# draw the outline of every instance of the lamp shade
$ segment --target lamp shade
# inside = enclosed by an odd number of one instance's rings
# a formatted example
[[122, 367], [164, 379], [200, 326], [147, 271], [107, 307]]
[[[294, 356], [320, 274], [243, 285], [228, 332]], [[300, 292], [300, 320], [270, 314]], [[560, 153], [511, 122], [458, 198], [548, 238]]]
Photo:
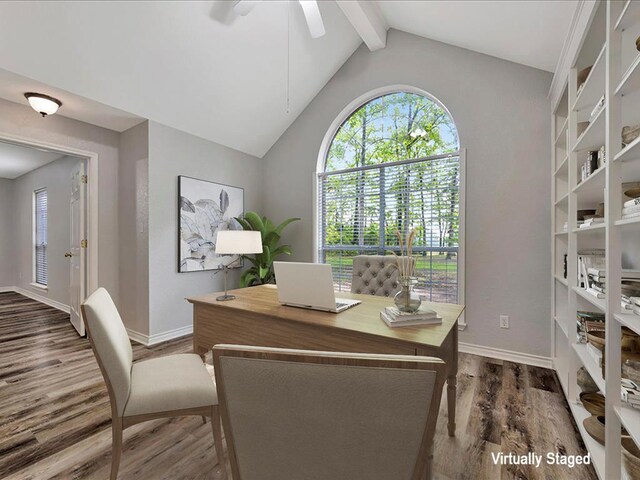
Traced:
[[32, 108], [43, 116], [52, 115], [56, 113], [58, 109], [62, 104], [59, 100], [48, 95], [30, 92], [24, 94]]
[[224, 230], [217, 231], [215, 251], [216, 254], [254, 254], [263, 252], [261, 233], [258, 231], [246, 231]]

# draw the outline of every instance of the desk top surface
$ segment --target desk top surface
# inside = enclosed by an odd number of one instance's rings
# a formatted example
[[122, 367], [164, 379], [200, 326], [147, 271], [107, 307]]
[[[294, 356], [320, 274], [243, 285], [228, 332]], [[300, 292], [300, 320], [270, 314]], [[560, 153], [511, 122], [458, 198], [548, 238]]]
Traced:
[[230, 301], [215, 301], [219, 293], [187, 298], [190, 303], [230, 311], [243, 311], [256, 313], [274, 319], [345, 330], [413, 343], [417, 345], [440, 346], [447, 336], [464, 310], [464, 306], [454, 304], [423, 302], [428, 308], [435, 310], [442, 319], [442, 324], [407, 327], [390, 328], [380, 319], [379, 314], [384, 307], [393, 305], [393, 300], [388, 297], [354, 294], [347, 292], [336, 292], [337, 297], [362, 300], [361, 304], [337, 314], [282, 305], [278, 301], [276, 285], [263, 285], [241, 289], [228, 291], [237, 298]]

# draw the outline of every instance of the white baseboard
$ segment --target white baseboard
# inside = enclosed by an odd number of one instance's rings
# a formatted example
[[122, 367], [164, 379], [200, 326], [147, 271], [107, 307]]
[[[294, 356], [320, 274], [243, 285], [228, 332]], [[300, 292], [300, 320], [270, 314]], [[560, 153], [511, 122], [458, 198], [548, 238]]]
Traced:
[[37, 301], [62, 311], [66, 313], [70, 313], [70, 306], [62, 303], [48, 298], [35, 292], [24, 289], [20, 287], [14, 286], [10, 286], [8, 287], [0, 287], [0, 292], [5, 292], [12, 291]]
[[490, 347], [475, 345], [462, 342], [459, 342], [459, 351], [465, 353], [466, 353], [518, 363], [551, 369], [553, 368], [552, 358], [541, 356], [518, 352]]
[[193, 325], [188, 325], [190, 326], [183, 327], [152, 335], [147, 335], [128, 328], [126, 329], [130, 339], [138, 343], [140, 343], [146, 346], [151, 346], [188, 335], [193, 333]]

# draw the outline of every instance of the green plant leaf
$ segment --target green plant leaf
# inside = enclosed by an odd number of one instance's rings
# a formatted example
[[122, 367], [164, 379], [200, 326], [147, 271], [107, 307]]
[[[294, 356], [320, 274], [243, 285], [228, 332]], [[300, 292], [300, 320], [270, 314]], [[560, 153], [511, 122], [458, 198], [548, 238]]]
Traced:
[[265, 227], [262, 218], [255, 212], [250, 211], [245, 213], [244, 217], [247, 222], [251, 225], [252, 229], [256, 231], [260, 231], [264, 239], [265, 232]]
[[252, 229], [251, 225], [243, 218], [241, 217], [234, 217], [235, 220], [242, 226], [243, 230], [247, 230], [251, 231]]
[[283, 254], [290, 255], [292, 254], [292, 250], [290, 246], [288, 245], [283, 245], [278, 247], [273, 251], [272, 256], [274, 258], [279, 255]]
[[275, 228], [274, 231], [280, 235], [286, 226], [295, 221], [302, 220], [298, 217], [294, 217], [288, 219], [284, 221]]

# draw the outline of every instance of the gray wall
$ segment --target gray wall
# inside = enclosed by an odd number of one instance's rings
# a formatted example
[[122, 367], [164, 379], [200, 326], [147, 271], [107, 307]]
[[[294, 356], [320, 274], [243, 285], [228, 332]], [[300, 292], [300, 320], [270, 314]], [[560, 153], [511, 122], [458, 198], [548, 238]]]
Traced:
[[118, 157], [119, 133], [57, 115], [45, 118], [38, 115], [29, 107], [0, 99], [0, 132], [28, 139], [51, 143], [64, 147], [71, 147], [98, 154], [99, 169], [98, 246], [99, 250], [98, 269], [98, 284], [108, 289], [117, 303], [118, 299]]
[[[386, 49], [371, 53], [363, 44], [328, 83], [313, 101], [264, 157], [265, 213], [276, 218], [298, 216], [304, 219], [286, 232], [284, 239], [294, 246], [294, 259], [311, 261], [313, 257], [313, 177], [321, 142], [331, 123], [348, 104], [369, 91], [389, 85], [405, 84], [422, 89], [437, 97], [450, 111], [458, 127], [461, 144], [467, 149], [466, 230], [466, 317], [469, 327], [459, 336], [462, 342], [546, 356], [550, 354], [548, 317], [550, 309], [550, 172], [548, 167], [549, 105], [547, 94], [552, 77], [549, 73], [397, 31], [390, 30]], [[499, 329], [499, 314], [511, 315], [510, 330]]]
[[[264, 210], [262, 200], [263, 185], [261, 161], [254, 157], [153, 122], [149, 122], [149, 175], [148, 179], [149, 193], [149, 274], [150, 336], [192, 326], [192, 306], [185, 301], [185, 297], [198, 295], [223, 290], [223, 275], [209, 272], [177, 273], [178, 241], [178, 210], [177, 206], [178, 176], [183, 175], [244, 188], [244, 210]], [[230, 271], [230, 289], [237, 285], [239, 270]]]
[[148, 168], [149, 143], [148, 123], [144, 122], [120, 134], [118, 178], [119, 182], [118, 198], [119, 224], [119, 257], [120, 269], [119, 274], [120, 298], [119, 307], [120, 313], [127, 328], [145, 335], [149, 334], [149, 281], [148, 269], [149, 265], [148, 248]]
[[13, 218], [12, 213], [13, 209], [12, 204], [13, 181], [9, 179], [0, 178], [0, 288], [14, 286], [16, 280], [14, 260], [15, 259], [13, 237], [12, 232]]
[[[64, 257], [70, 246], [70, 214], [71, 174], [80, 160], [72, 157], [64, 157], [14, 179], [12, 203], [14, 211], [12, 224], [16, 274], [16, 286], [33, 292], [69, 306], [70, 264], [69, 259]], [[46, 290], [32, 286], [33, 278], [33, 228], [34, 223], [33, 206], [33, 198], [34, 190], [47, 188], [47, 212], [48, 216], [47, 227], [47, 255], [48, 285]]]

